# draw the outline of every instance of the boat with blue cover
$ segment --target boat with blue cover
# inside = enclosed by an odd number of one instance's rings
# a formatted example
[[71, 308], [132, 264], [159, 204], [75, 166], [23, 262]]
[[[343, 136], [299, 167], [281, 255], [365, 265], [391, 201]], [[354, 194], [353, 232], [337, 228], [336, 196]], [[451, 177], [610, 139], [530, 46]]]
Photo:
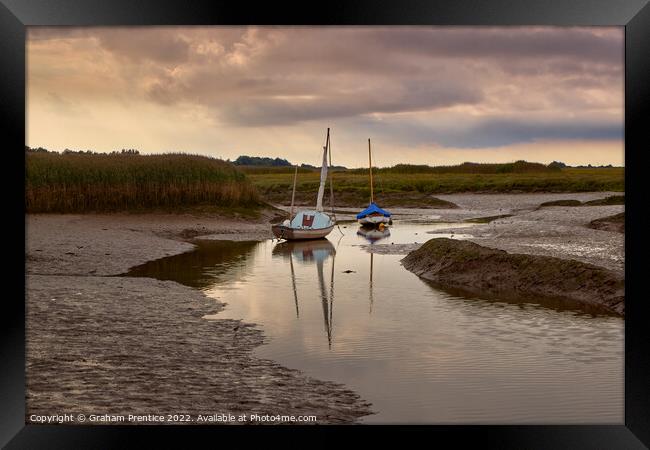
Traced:
[[356, 217], [360, 224], [365, 225], [378, 225], [382, 223], [386, 224], [390, 221], [391, 213], [381, 208], [372, 201], [369, 206], [365, 209], [356, 215]]
[[373, 184], [371, 146], [370, 139], [368, 139], [369, 161], [370, 191], [370, 203], [368, 207], [359, 213], [356, 217], [359, 223], [363, 226], [375, 226], [381, 224], [387, 225], [387, 224], [391, 223], [391, 213], [379, 207], [374, 201]]

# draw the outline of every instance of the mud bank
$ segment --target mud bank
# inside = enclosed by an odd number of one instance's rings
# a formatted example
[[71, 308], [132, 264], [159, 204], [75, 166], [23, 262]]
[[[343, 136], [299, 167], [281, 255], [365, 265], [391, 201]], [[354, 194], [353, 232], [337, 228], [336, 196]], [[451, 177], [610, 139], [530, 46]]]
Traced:
[[226, 319], [207, 320], [203, 317], [219, 311], [225, 306], [194, 289], [169, 281], [114, 276], [147, 261], [191, 250], [195, 247], [186, 239], [207, 237], [229, 239], [235, 235], [257, 240], [264, 239], [270, 234], [267, 216], [256, 222], [183, 215], [28, 215], [27, 224], [26, 326], [27, 402], [26, 414], [53, 414], [63, 411], [79, 414], [223, 414], [316, 415], [318, 423], [350, 423], [372, 412], [368, 403], [342, 385], [314, 379], [269, 360], [252, 357], [252, 351], [264, 341], [263, 332], [254, 325]]
[[478, 295], [497, 296], [513, 299], [521, 298], [527, 301], [537, 298], [558, 300], [562, 299], [604, 309], [615, 314], [624, 316], [624, 279], [620, 274], [594, 265], [572, 260], [545, 256], [508, 253], [504, 251], [482, 246], [472, 242], [443, 238], [429, 240], [418, 249], [408, 254], [402, 261], [404, 267], [419, 276], [442, 286], [454, 289], [461, 289]]
[[[432, 237], [450, 237], [471, 241], [484, 246], [509, 252], [548, 256], [575, 260], [612, 270], [623, 276], [625, 263], [624, 244], [624, 234], [605, 229], [593, 229], [590, 222], [624, 211], [624, 205], [602, 205], [579, 207], [549, 207], [539, 208], [539, 203], [570, 198], [579, 198], [581, 202], [597, 201], [613, 194], [603, 192], [599, 193], [559, 194], [460, 194], [444, 197], [460, 205], [458, 209], [429, 211], [422, 209], [404, 209], [392, 210], [396, 223], [395, 228], [400, 227], [399, 223], [418, 223], [431, 224], [433, 229], [427, 233]], [[377, 244], [365, 246], [368, 252], [383, 254], [406, 254], [420, 247], [423, 239], [415, 239], [412, 243], [392, 245], [390, 238]]]
[[615, 196], [609, 196], [605, 198], [598, 199], [582, 202], [578, 200], [562, 200], [552, 201], [546, 202], [541, 204], [540, 207], [557, 206], [594, 206], [617, 205], [625, 205], [625, 195], [617, 195]]
[[625, 233], [625, 212], [614, 215], [594, 220], [589, 223], [589, 227], [594, 229], [606, 231], [611, 231], [619, 233]]
[[[441, 199], [439, 195], [424, 194], [416, 192], [381, 192], [381, 203], [382, 207], [416, 208], [433, 209], [454, 209], [458, 207], [452, 202]], [[335, 206], [340, 207], [360, 209], [365, 209], [368, 204], [368, 195], [353, 191], [345, 191], [335, 193]], [[291, 190], [285, 192], [270, 192], [264, 194], [265, 200], [272, 204], [277, 204], [284, 205], [291, 200]], [[295, 197], [295, 205], [301, 207], [313, 207], [316, 197], [316, 192], [303, 192], [297, 191]], [[325, 198], [325, 209], [329, 208], [329, 200]]]
[[152, 260], [192, 250], [195, 246], [189, 242], [193, 238], [213, 237], [232, 240], [237, 236], [244, 236], [249, 240], [262, 240], [272, 237], [268, 220], [275, 212], [270, 211], [255, 221], [225, 218], [213, 216], [198, 216], [183, 214], [91, 214], [81, 215], [31, 214], [26, 216], [26, 252], [28, 273], [48, 275], [114, 275], [126, 272], [131, 267]]
[[195, 417], [200, 414], [316, 415], [319, 423], [348, 423], [369, 412], [368, 407], [355, 393], [336, 384], [313, 379], [271, 361], [252, 357], [251, 350], [263, 343], [263, 333], [252, 325], [232, 320], [205, 320], [202, 316], [215, 313], [224, 307], [196, 291], [173, 282], [147, 279], [34, 275], [28, 277], [27, 338], [27, 416], [34, 414], [48, 415], [60, 411], [89, 416], [93, 414], [189, 414]]
[[508, 214], [512, 216], [477, 224], [469, 230], [455, 227], [435, 230], [431, 235], [450, 233], [468, 233], [472, 235], [468, 240], [487, 247], [500, 249], [508, 252], [540, 255], [576, 260], [612, 270], [624, 276], [624, 234], [590, 228], [589, 223], [593, 220], [613, 215], [624, 211], [624, 205], [593, 205], [578, 207], [565, 207], [555, 206], [539, 208], [540, 203], [573, 198], [585, 203], [613, 196], [617, 193], [602, 192], [602, 193], [561, 194], [481, 195], [459, 195], [444, 197], [458, 204], [462, 209], [444, 212], [442, 219], [453, 220]]

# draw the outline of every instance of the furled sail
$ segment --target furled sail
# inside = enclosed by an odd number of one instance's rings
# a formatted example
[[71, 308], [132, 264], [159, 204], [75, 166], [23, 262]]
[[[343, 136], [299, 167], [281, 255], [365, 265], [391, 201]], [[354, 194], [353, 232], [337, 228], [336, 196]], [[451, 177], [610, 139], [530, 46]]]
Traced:
[[327, 144], [324, 148], [322, 167], [321, 171], [320, 180], [320, 184], [318, 192], [316, 210], [322, 213], [323, 209], [323, 199], [325, 187], [327, 176], [328, 165], [327, 154], [328, 149]]

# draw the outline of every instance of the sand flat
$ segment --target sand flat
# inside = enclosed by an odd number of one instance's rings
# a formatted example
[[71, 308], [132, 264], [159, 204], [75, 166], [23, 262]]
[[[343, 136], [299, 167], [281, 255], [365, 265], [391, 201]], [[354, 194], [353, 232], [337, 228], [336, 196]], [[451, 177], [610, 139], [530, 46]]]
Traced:
[[[265, 414], [317, 414], [319, 423], [350, 423], [370, 413], [371, 406], [343, 385], [312, 379], [272, 361], [251, 357], [252, 350], [265, 341], [262, 329], [234, 320], [206, 320], [201, 317], [218, 313], [224, 305], [194, 289], [176, 283], [145, 278], [114, 277], [134, 266], [156, 259], [193, 250], [192, 239], [261, 240], [271, 237], [269, 221], [275, 213], [266, 213], [257, 220], [165, 214], [26, 215], [27, 357], [27, 414], [48, 414], [63, 410], [95, 414], [146, 414], [171, 413], [222, 414], [252, 413]], [[520, 253], [539, 254], [579, 260], [622, 272], [624, 265], [624, 234], [587, 228], [589, 221], [624, 211], [624, 206], [552, 207], [537, 209], [537, 205], [550, 200], [572, 198], [584, 201], [605, 197], [613, 193], [587, 193], [579, 194], [464, 194], [441, 196], [459, 205], [457, 210], [394, 210], [404, 220], [429, 220], [428, 214], [438, 222], [458, 222], [470, 218], [507, 214], [514, 215], [468, 228], [437, 228], [436, 234], [471, 234], [470, 240], [485, 246]], [[422, 244], [372, 245], [371, 251], [407, 254]]]
[[264, 342], [263, 332], [254, 325], [232, 320], [204, 320], [203, 316], [217, 313], [224, 305], [198, 291], [173, 282], [142, 278], [114, 277], [135, 265], [154, 259], [191, 250], [194, 246], [181, 238], [188, 234], [232, 234], [235, 229], [262, 238], [269, 233], [267, 220], [251, 222], [168, 215], [39, 215], [27, 216], [26, 332], [27, 336], [27, 417], [32, 414], [52, 414], [62, 411], [89, 414], [274, 414], [317, 415], [317, 423], [350, 423], [371, 412], [368, 404], [355, 393], [339, 384], [313, 379], [271, 361], [253, 357], [252, 350]]

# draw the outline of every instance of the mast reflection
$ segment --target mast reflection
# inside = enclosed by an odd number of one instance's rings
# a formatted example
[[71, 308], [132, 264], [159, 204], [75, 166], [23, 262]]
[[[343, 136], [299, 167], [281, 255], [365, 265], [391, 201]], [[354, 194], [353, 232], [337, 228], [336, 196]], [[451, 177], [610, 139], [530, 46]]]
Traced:
[[[324, 326], [328, 341], [329, 348], [331, 348], [332, 340], [334, 285], [335, 259], [336, 251], [330, 240], [325, 239], [317, 239], [319, 240], [299, 241], [287, 241], [278, 243], [272, 250], [272, 255], [277, 256], [281, 256], [289, 260], [291, 271], [292, 286], [296, 311], [296, 317], [299, 318], [299, 304], [294, 263], [294, 258], [298, 263], [310, 265], [315, 263], [317, 268], [319, 290], [323, 311]], [[324, 271], [324, 262], [331, 256], [332, 258], [330, 284], [329, 293], [326, 286]]]
[[[390, 236], [390, 228], [381, 226], [370, 228], [361, 226], [357, 232], [357, 235], [366, 239], [371, 245]], [[371, 315], [374, 301], [373, 290], [373, 265], [374, 253], [370, 250], [370, 265], [369, 288], [369, 312]]]

